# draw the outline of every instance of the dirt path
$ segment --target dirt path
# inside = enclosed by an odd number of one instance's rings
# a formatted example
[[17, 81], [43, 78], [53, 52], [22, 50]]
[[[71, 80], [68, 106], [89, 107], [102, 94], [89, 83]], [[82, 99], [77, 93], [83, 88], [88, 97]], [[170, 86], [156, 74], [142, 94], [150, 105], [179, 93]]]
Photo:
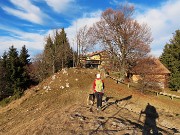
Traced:
[[[13, 135], [11, 134], [18, 135], [46, 135], [44, 134], [51, 135], [74, 135], [78, 134], [85, 135], [123, 135], [141, 135], [144, 127], [143, 121], [144, 115], [141, 118], [139, 122], [139, 114], [128, 109], [125, 107], [131, 103], [128, 101], [123, 101], [123, 104], [118, 104], [114, 102], [110, 101], [105, 103], [102, 111], [97, 111], [95, 105], [93, 106], [91, 111], [89, 106], [85, 105], [82, 103], [78, 103], [70, 105], [60, 110], [56, 109], [52, 110], [47, 110], [47, 113], [42, 114], [37, 117], [32, 119], [28, 122], [25, 120], [18, 125], [17, 119], [12, 119], [5, 125], [8, 126], [3, 128], [6, 132], [3, 132], [3, 135]], [[159, 132], [163, 134], [163, 135], [175, 133], [173, 129], [161, 125], [160, 126], [158, 122], [157, 125]], [[13, 123], [17, 123], [17, 126], [8, 131], [8, 127], [12, 125]], [[167, 123], [168, 121], [166, 117]], [[133, 104], [130, 105], [133, 106]]]
[[[90, 81], [91, 83], [94, 78], [94, 72], [88, 71], [71, 70], [67, 72], [75, 75], [75, 77], [67, 75], [62, 76], [62, 74], [56, 74], [55, 78], [51, 77], [38, 86], [31, 89], [25, 96], [6, 107], [0, 110], [0, 135], [141, 135], [144, 128], [144, 119], [147, 117], [143, 114], [140, 118], [140, 111], [145, 109], [148, 102], [155, 107], [159, 116], [156, 123], [159, 133], [166, 135], [176, 134], [180, 133], [180, 117], [178, 109], [180, 106], [179, 102], [174, 102], [170, 100], [162, 99], [160, 100], [153, 96], [141, 94], [140, 93], [115, 83], [114, 81], [109, 78], [105, 79], [106, 89], [106, 94], [109, 102], [103, 103], [102, 111], [97, 111], [95, 105], [91, 107], [86, 105], [86, 99], [91, 87]], [[69, 83], [70, 87], [61, 89], [61, 86], [65, 86], [65, 82]], [[44, 86], [48, 86], [53, 90], [46, 90]]]

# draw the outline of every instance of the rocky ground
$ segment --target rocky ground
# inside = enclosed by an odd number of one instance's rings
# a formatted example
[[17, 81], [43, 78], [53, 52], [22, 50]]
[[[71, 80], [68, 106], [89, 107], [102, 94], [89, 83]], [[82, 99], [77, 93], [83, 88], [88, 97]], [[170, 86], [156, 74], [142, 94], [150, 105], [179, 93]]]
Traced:
[[0, 109], [0, 135], [72, 135], [136, 135], [141, 135], [144, 128], [144, 121], [146, 117], [145, 113], [140, 116], [140, 111], [145, 109], [148, 103], [156, 108], [159, 117], [156, 121], [155, 126], [158, 128], [159, 134], [167, 135], [176, 134], [180, 134], [180, 116], [179, 112], [180, 104], [179, 100], [171, 100], [170, 98], [158, 97], [151, 95], [146, 95], [139, 92], [122, 84], [118, 84], [109, 78], [105, 78], [105, 90], [107, 98], [107, 102], [103, 102], [103, 107], [101, 111], [97, 111], [95, 103], [93, 106], [87, 105], [87, 95], [92, 92], [91, 89], [92, 83], [98, 70], [82, 69], [68, 69], [57, 73], [45, 80], [40, 84], [26, 91], [25, 95], [21, 98], [13, 102], [7, 106]]

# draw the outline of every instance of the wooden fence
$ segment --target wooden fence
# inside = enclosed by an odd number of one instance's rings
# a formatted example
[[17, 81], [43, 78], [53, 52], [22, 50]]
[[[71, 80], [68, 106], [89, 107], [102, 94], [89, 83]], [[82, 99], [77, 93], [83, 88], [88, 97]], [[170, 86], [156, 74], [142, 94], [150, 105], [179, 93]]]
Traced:
[[[146, 90], [148, 91], [156, 94], [156, 96], [157, 96], [161, 95], [170, 97], [173, 101], [174, 98], [179, 99], [180, 99], [180, 96], [175, 95], [164, 92], [160, 92], [151, 90]], [[118, 83], [120, 83], [124, 84], [126, 83], [123, 83], [123, 80], [122, 79], [118, 79], [114, 77], [108, 75], [108, 77], [114, 80]], [[129, 83], [125, 85], [127, 85], [129, 88], [129, 84]]]

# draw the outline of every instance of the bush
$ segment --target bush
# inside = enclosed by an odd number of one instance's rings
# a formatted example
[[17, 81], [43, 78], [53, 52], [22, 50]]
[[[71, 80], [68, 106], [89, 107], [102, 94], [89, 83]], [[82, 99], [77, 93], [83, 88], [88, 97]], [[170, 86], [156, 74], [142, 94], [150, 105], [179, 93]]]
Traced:
[[22, 96], [22, 92], [19, 91], [15, 92], [16, 93], [12, 96], [8, 96], [10, 97], [4, 98], [4, 99], [0, 101], [0, 106], [4, 107], [5, 106], [9, 104], [11, 102], [21, 97]]

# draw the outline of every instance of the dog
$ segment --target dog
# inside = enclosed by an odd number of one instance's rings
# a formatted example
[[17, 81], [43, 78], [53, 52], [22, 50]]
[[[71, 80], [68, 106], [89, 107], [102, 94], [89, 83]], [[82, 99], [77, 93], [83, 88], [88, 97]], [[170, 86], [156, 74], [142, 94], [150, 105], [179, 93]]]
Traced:
[[103, 93], [102, 99], [102, 103], [107, 103], [108, 99], [108, 97], [104, 94]]
[[[95, 94], [89, 94], [87, 98], [87, 105], [92, 105], [90, 106], [94, 105], [95, 101]], [[102, 103], [107, 103], [108, 99], [108, 97], [104, 94], [103, 93], [102, 99]]]
[[89, 94], [87, 98], [87, 105], [92, 105], [90, 106], [94, 105], [95, 99], [95, 95], [93, 94]]

